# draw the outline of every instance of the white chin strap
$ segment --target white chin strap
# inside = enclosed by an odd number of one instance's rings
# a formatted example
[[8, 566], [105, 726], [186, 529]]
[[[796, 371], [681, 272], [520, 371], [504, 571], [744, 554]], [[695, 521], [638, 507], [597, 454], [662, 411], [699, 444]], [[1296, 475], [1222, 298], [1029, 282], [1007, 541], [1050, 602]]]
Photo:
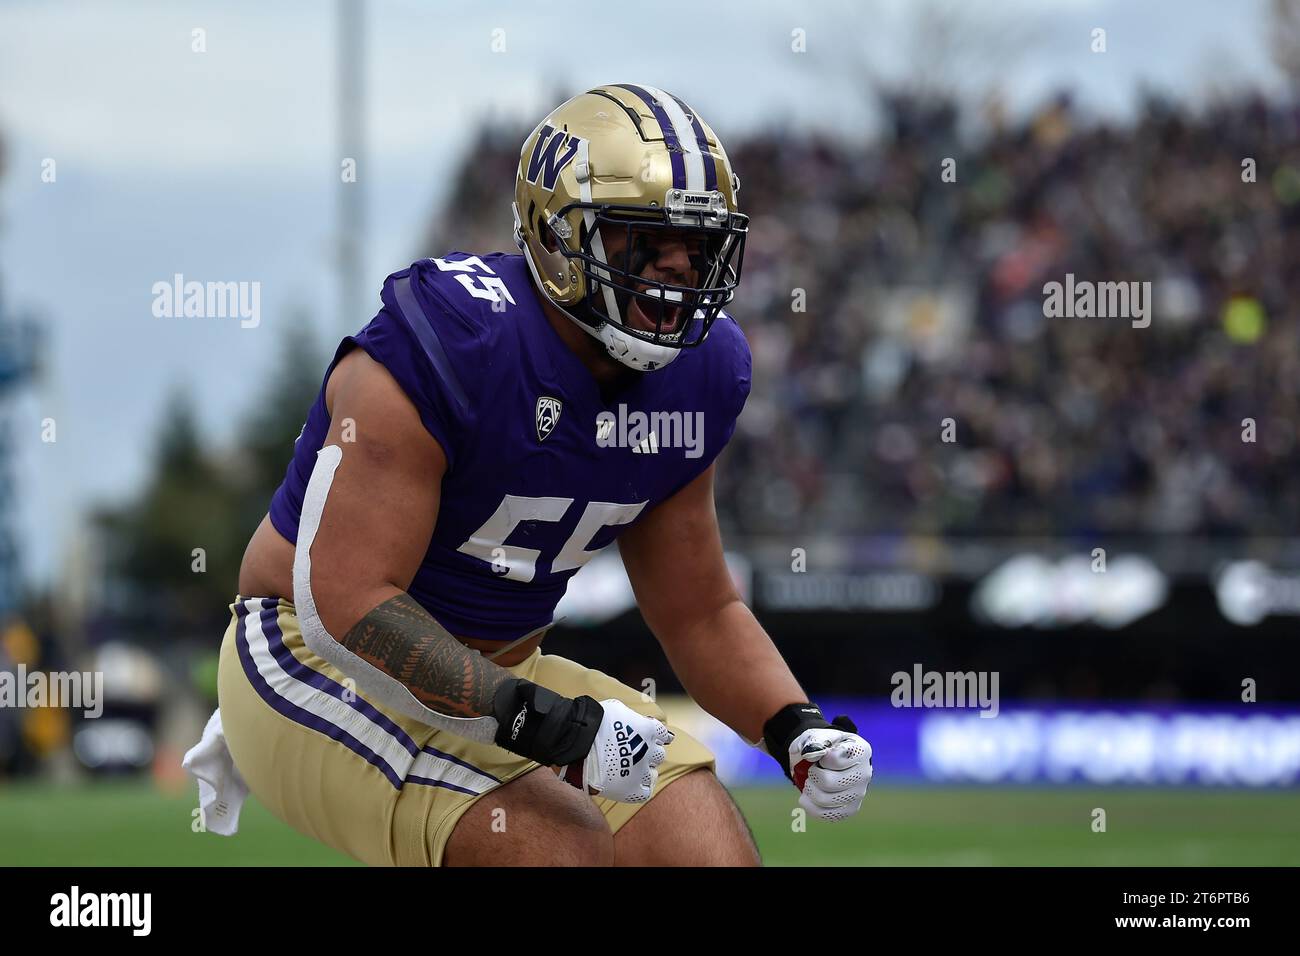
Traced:
[[681, 349], [665, 346], [652, 344], [626, 334], [611, 325], [607, 324], [592, 333], [603, 342], [609, 355], [624, 365], [639, 371], [650, 371], [662, 368], [676, 359], [680, 353]]
[[608, 354], [624, 365], [639, 371], [649, 371], [662, 368], [677, 358], [681, 350], [673, 347], [653, 344], [626, 333], [609, 323], [605, 323], [597, 329], [578, 323], [604, 344]]

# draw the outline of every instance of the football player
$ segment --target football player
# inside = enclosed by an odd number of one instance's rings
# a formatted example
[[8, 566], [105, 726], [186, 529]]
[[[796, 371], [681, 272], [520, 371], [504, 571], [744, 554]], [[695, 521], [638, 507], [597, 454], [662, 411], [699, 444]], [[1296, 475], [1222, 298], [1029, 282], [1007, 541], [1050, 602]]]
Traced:
[[[568, 580], [596, 551], [617, 539], [640, 609], [684, 687], [702, 707], [774, 757], [801, 792], [799, 802], [812, 816], [835, 821], [857, 812], [871, 778], [871, 748], [846, 718], [824, 719], [733, 587], [724, 559], [713, 504], [713, 461], [730, 437], [750, 387], [750, 355], [740, 328], [726, 312], [740, 276], [748, 220], [737, 208], [738, 180], [714, 131], [679, 98], [653, 87], [615, 83], [572, 98], [542, 121], [523, 144], [513, 197], [519, 255], [454, 253], [418, 262], [385, 280], [379, 314], [338, 348], [270, 509], [248, 546], [220, 658], [219, 713], [230, 755], [251, 792], [284, 822], [356, 858], [372, 864], [755, 864], [759, 857], [744, 820], [713, 773], [713, 756], [637, 690], [539, 648]], [[703, 421], [703, 433], [685, 450], [669, 430], [631, 437], [610, 434], [611, 413], [619, 407], [657, 422]]]

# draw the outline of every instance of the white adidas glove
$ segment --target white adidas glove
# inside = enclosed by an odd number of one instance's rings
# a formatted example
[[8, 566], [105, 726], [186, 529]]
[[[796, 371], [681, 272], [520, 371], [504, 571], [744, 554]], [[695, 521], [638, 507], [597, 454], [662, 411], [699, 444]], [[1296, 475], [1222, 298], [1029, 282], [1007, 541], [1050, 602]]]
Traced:
[[865, 739], [855, 733], [837, 729], [810, 729], [803, 732], [790, 744], [789, 753], [792, 780], [801, 792], [799, 805], [817, 818], [828, 821], [838, 821], [857, 813], [862, 804], [873, 775], [871, 746]]
[[584, 764], [583, 780], [587, 788], [608, 799], [625, 803], [642, 803], [649, 799], [658, 778], [657, 768], [666, 757], [665, 746], [673, 740], [674, 734], [659, 720], [638, 713], [617, 699], [600, 700], [605, 715]]
[[849, 717], [841, 715], [828, 723], [815, 703], [798, 703], [785, 706], [766, 722], [761, 747], [777, 760], [788, 777], [800, 791], [799, 806], [817, 818], [828, 821], [839, 821], [858, 813], [873, 775], [871, 745], [857, 733], [857, 728]]

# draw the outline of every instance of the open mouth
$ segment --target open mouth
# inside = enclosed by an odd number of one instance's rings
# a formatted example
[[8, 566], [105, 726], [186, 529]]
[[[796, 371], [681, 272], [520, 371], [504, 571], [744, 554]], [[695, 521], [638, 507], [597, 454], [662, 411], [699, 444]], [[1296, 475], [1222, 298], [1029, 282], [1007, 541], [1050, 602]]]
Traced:
[[[630, 324], [643, 331], [668, 335], [679, 332], [684, 309], [682, 292], [670, 290], [661, 290], [656, 287], [649, 287], [638, 283], [637, 291], [664, 300], [662, 308], [646, 303], [651, 308], [649, 313], [643, 305], [644, 300], [638, 296], [632, 297], [627, 310]], [[662, 325], [658, 322], [662, 315]]]

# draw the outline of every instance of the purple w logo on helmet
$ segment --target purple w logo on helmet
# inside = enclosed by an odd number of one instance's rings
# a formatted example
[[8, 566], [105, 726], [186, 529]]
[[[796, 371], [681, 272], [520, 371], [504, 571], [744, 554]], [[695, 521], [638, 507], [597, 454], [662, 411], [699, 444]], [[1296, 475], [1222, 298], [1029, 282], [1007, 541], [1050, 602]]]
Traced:
[[528, 162], [527, 180], [535, 185], [539, 183], [548, 190], [554, 190], [560, 173], [577, 155], [582, 139], [557, 130], [548, 124], [544, 124], [539, 131]]

